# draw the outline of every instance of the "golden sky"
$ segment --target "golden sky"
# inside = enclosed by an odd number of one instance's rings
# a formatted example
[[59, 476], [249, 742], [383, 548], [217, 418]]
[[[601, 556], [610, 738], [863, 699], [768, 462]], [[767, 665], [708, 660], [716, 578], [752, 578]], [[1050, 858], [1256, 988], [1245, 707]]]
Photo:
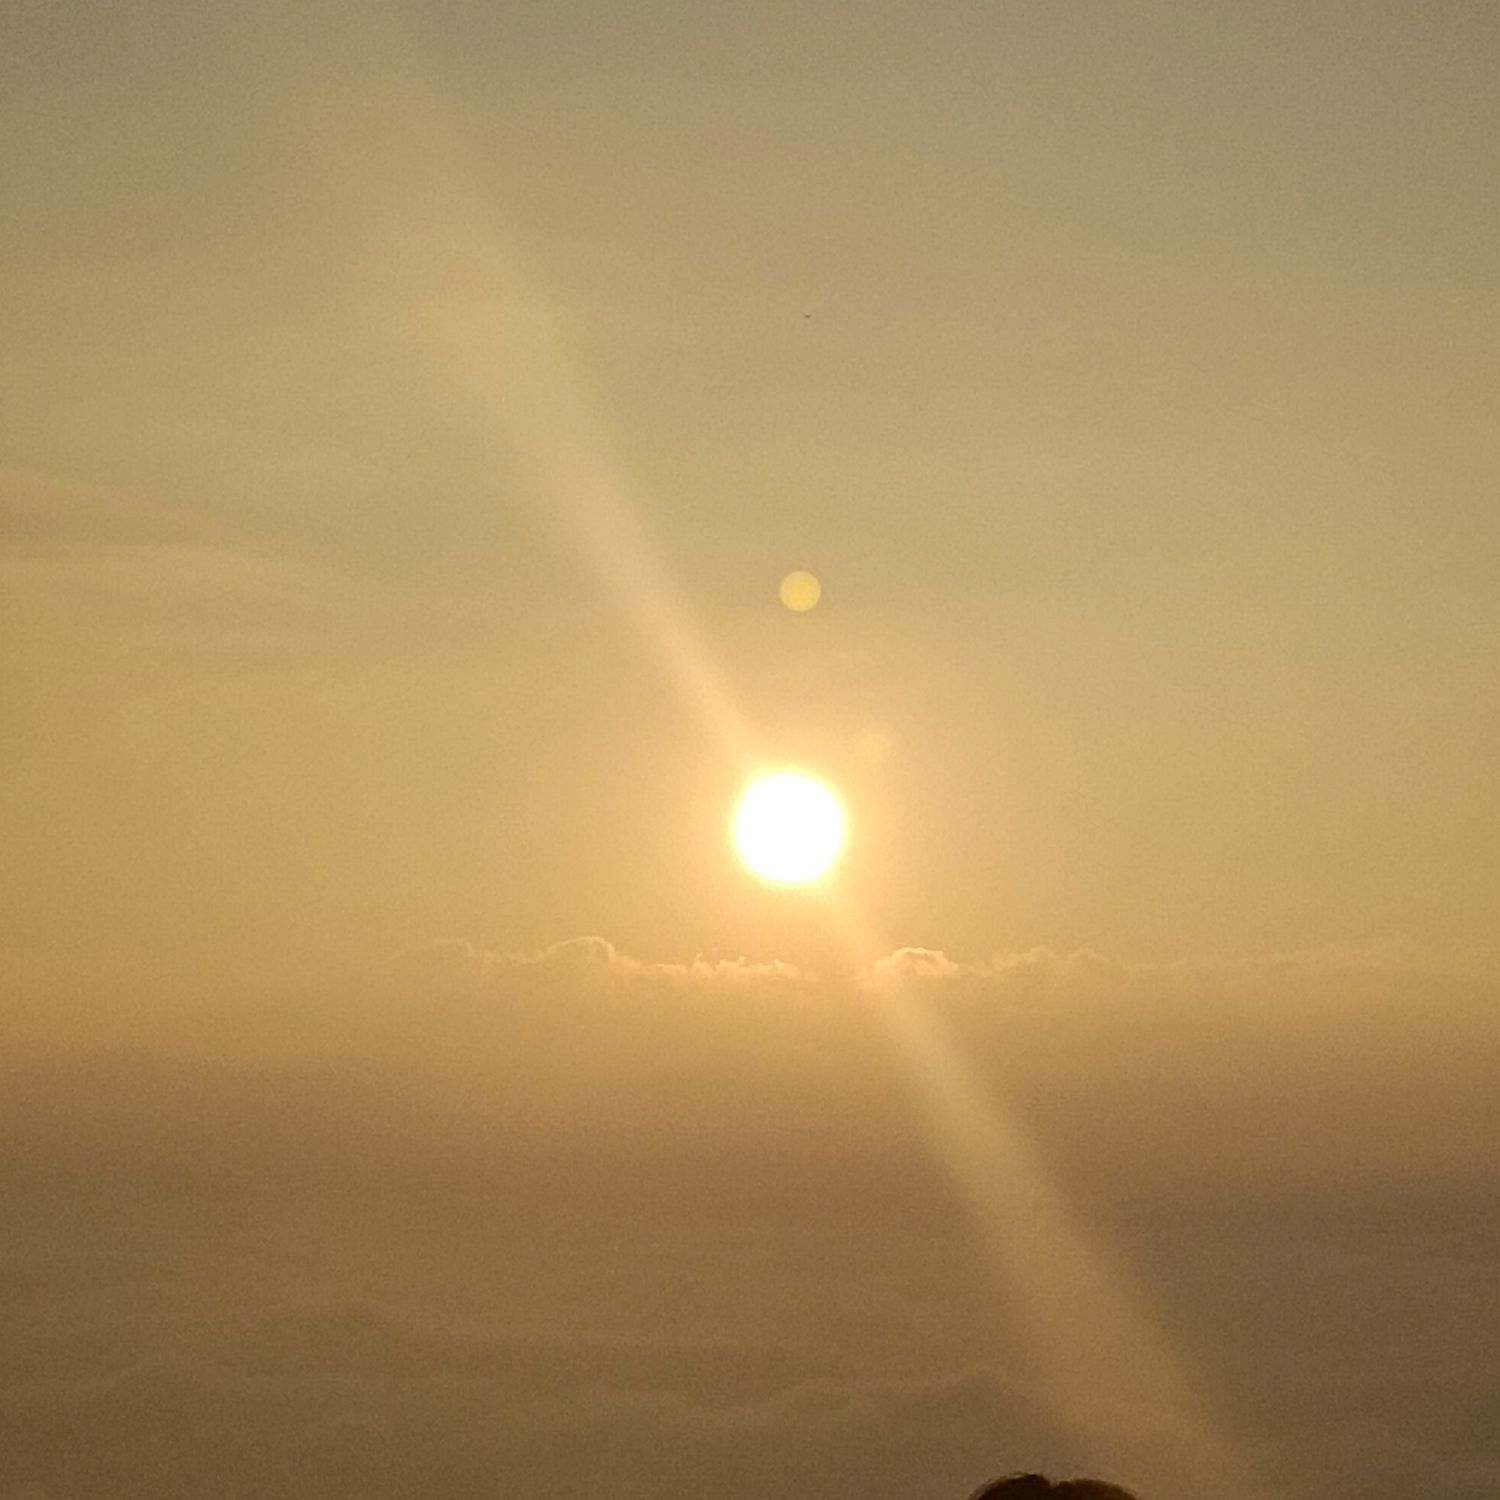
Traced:
[[[941, 1171], [887, 1097], [866, 998], [881, 976], [955, 1006], [947, 1104], [1000, 1099], [1084, 1198], [1137, 1173], [1152, 1190], [1214, 1201], [1161, 1313], [1161, 1392], [1203, 1364], [1270, 1474], [1310, 1473], [1315, 1440], [1252, 1395], [1319, 1345], [1290, 1311], [1244, 1365], [1232, 1351], [1311, 1286], [1379, 1291], [1354, 1220], [1297, 1211], [1313, 1261], [1282, 1260], [1236, 1311], [1235, 1276], [1277, 1241], [1227, 1235], [1224, 1203], [1290, 1185], [1491, 1180], [1500, 851], [1500, 507], [1497, 503], [1496, 12], [1471, 3], [721, 3], [717, 0], [59, 5], [24, 2], [0, 13], [0, 1036], [14, 1064], [7, 1172], [97, 1183], [159, 1159], [189, 1183], [222, 1146], [236, 1181], [300, 1182], [289, 1140], [328, 1136], [306, 1171], [341, 1182], [371, 1137], [374, 1181], [435, 1177], [528, 1191], [548, 1175], [541, 1141], [605, 1135], [657, 1185], [580, 1229], [597, 1182], [551, 1200], [547, 1245], [640, 1306], [641, 1326], [603, 1334], [604, 1428], [454, 1462], [446, 1494], [487, 1494], [483, 1472], [549, 1473], [562, 1494], [651, 1404], [609, 1361], [655, 1360], [688, 1390], [717, 1324], [672, 1300], [730, 1235], [770, 1305], [830, 1323], [808, 1343], [736, 1331], [746, 1388], [651, 1415], [707, 1475], [753, 1430], [851, 1455], [888, 1432], [963, 1431], [943, 1480], [957, 1500], [989, 1463], [972, 1415], [1017, 1390], [967, 1337], [983, 1276], [941, 1301], [972, 1245], [953, 1227], [877, 1235], [891, 1263], [854, 1265], [816, 1238], [821, 1193], [851, 1235], [890, 1210], [923, 1225], [946, 1171], [997, 1255], [1013, 1254], [941, 1108], [931, 1118]], [[459, 1264], [423, 1309], [391, 1310], [427, 1240], [319, 1197], [299, 1223], [339, 1286], [278, 1262], [273, 1280], [316, 1324], [282, 1333], [269, 1292], [243, 1369], [373, 1339], [380, 1369], [465, 1366], [497, 1402], [557, 1401], [586, 1289], [489, 1222], [450, 1226], [457, 1256], [513, 1255], [546, 1285], [534, 1328], [494, 1290], [467, 1334]], [[726, 836], [747, 773], [790, 762], [821, 775], [845, 800], [849, 839], [830, 892], [773, 890], [748, 876]], [[335, 1466], [287, 1496], [404, 1496], [457, 1440], [419, 1413], [388, 1486], [359, 1468], [348, 1432], [393, 1416], [354, 1397]], [[43, 1438], [0, 1478], [0, 1500], [102, 1498], [37, 1412], [0, 1381], [0, 1412]], [[673, 1231], [682, 1206], [764, 1156], [789, 1172], [789, 1201], [749, 1231], [736, 1205]], [[187, 1249], [168, 1323], [228, 1295], [229, 1240]], [[1486, 1494], [1500, 1456], [1465, 1427], [1449, 1500]], [[842, 1326], [818, 1286], [864, 1287], [886, 1333]], [[1397, 1303], [1419, 1322], [1429, 1243], [1391, 1261]], [[40, 1267], [74, 1233], [36, 1208], [14, 1243]], [[1390, 1402], [1468, 1412], [1446, 1364]], [[1058, 1461], [1086, 1459], [1043, 1404], [1015, 1421]], [[1396, 1500], [1348, 1441], [1317, 1472]], [[176, 1222], [152, 1195], [140, 1265], [168, 1265]], [[741, 1231], [800, 1243], [805, 1278], [755, 1260]], [[817, 1495], [906, 1493], [852, 1460]], [[55, 1059], [108, 1041], [136, 1059], [79, 1074]], [[351, 1222], [372, 1233], [379, 1274], [330, 1250]], [[777, 589], [798, 568], [822, 584], [816, 609], [783, 609]], [[74, 1228], [97, 1245], [124, 1210], [89, 1199]], [[1350, 1351], [1373, 1338], [1363, 1305], [1327, 1336]], [[269, 1084], [214, 1103], [214, 1067]], [[619, 1496], [653, 1497], [672, 1481], [645, 1462]], [[162, 1412], [195, 1383], [186, 1332]], [[683, 1320], [663, 1345], [641, 1330], [666, 1306]], [[428, 1352], [391, 1344], [409, 1313]], [[892, 1331], [934, 1319], [906, 1357]], [[386, 1129], [374, 1098], [410, 1088]], [[1476, 1327], [1457, 1291], [1442, 1327]], [[1349, 1399], [1330, 1374], [1317, 1411]]]
[[[55, 963], [246, 963], [371, 934], [454, 935], [521, 950], [594, 930], [649, 958], [781, 951], [808, 938], [784, 903], [758, 906], [723, 849], [723, 822], [738, 776], [633, 590], [689, 638], [757, 738], [844, 783], [858, 835], [844, 873], [882, 934], [973, 955], [1038, 941], [1148, 958], [1402, 938], [1451, 949], [1482, 941], [1495, 907], [1496, 503], [1492, 20], [1478, 7], [963, 6], [433, 6], [407, 12], [164, 4], [25, 12], [9, 22], [3, 296], [5, 908], [39, 978]], [[815, 570], [826, 597], [804, 618], [776, 607], [776, 583], [793, 566]]]

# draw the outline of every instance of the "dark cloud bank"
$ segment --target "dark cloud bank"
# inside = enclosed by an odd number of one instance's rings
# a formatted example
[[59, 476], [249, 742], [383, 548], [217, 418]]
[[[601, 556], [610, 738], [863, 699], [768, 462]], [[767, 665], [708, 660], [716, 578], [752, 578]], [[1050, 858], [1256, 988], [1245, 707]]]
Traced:
[[[11, 1007], [0, 1087], [0, 1500], [196, 1500], [200, 1497], [682, 1496], [959, 1497], [989, 1471], [1088, 1465], [1074, 1425], [1038, 1394], [1035, 1349], [923, 1124], [924, 1078], [884, 1029], [872, 976], [817, 979], [780, 964], [640, 964], [591, 939], [520, 959], [447, 943], [404, 956], [363, 981], [301, 996], [253, 997], [227, 976], [220, 999], [192, 1009], [122, 999], [60, 1041], [34, 1007]], [[1090, 1241], [1111, 1259], [1223, 1428], [1280, 1498], [1479, 1500], [1499, 1492], [1500, 1200], [1496, 1089], [1500, 991], [1490, 967], [1444, 968], [1399, 955], [1328, 954], [1143, 968], [1039, 952], [970, 965], [907, 949], [879, 969], [940, 1026], [987, 1093], [1018, 1122]]]

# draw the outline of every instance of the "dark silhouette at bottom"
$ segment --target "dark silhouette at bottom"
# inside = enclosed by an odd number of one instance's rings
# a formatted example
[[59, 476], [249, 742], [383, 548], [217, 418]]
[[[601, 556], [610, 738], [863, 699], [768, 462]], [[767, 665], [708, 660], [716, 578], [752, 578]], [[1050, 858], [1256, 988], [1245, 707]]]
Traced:
[[1035, 1473], [1019, 1473], [988, 1482], [972, 1495], [971, 1500], [1137, 1500], [1130, 1492], [1120, 1487], [1100, 1480], [1084, 1478], [1054, 1481]]

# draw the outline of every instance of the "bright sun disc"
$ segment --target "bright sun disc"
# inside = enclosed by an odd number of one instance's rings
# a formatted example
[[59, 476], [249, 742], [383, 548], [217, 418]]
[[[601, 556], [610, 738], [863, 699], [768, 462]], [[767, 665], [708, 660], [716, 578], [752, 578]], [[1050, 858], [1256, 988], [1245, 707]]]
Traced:
[[798, 884], [811, 881], [827, 872], [839, 857], [845, 838], [844, 814], [838, 798], [827, 786], [809, 775], [794, 771], [783, 771], [756, 778], [744, 791], [735, 814], [733, 828], [734, 844], [747, 866], [759, 877], [778, 884]]

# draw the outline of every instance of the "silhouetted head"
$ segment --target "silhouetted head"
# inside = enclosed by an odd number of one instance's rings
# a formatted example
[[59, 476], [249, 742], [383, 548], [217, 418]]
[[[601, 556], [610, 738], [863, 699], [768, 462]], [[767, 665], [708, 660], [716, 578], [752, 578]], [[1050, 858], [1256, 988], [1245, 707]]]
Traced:
[[972, 1495], [971, 1500], [1135, 1500], [1134, 1496], [1121, 1487], [1095, 1479], [1077, 1479], [1052, 1481], [1038, 1474], [1023, 1473], [1008, 1476], [988, 1483]]

